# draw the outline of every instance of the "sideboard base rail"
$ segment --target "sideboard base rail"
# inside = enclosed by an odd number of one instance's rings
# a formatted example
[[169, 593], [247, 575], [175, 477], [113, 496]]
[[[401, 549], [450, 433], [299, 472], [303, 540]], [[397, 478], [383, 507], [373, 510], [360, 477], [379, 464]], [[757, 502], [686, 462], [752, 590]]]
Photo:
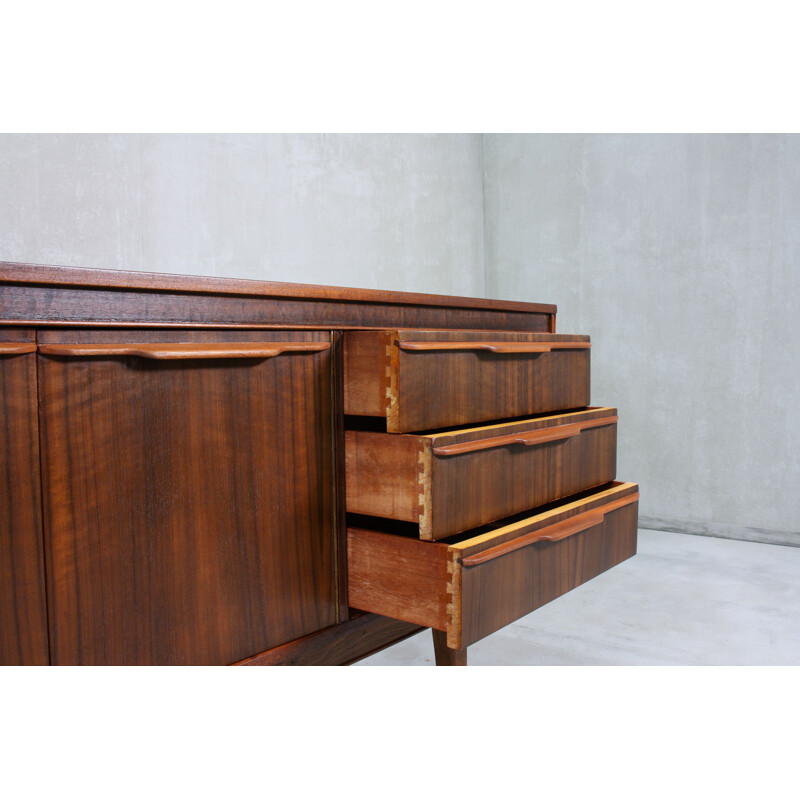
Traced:
[[240, 661], [234, 666], [317, 666], [350, 665], [423, 630], [420, 626], [373, 614], [354, 612], [349, 621], [329, 627], [294, 641]]

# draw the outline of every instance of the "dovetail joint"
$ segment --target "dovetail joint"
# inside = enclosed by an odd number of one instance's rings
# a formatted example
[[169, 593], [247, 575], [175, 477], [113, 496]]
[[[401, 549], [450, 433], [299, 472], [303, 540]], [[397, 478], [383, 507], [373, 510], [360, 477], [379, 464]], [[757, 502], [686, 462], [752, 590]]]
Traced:
[[421, 538], [429, 540], [433, 538], [432, 534], [433, 528], [431, 497], [431, 481], [432, 455], [429, 447], [422, 443], [418, 455], [418, 519]]
[[450, 552], [448, 556], [447, 567], [447, 579], [445, 596], [446, 600], [447, 635], [447, 646], [453, 649], [461, 649], [461, 573], [459, 557], [457, 553]]
[[396, 429], [398, 413], [398, 365], [399, 349], [391, 337], [386, 345], [385, 378], [385, 404], [388, 430]]

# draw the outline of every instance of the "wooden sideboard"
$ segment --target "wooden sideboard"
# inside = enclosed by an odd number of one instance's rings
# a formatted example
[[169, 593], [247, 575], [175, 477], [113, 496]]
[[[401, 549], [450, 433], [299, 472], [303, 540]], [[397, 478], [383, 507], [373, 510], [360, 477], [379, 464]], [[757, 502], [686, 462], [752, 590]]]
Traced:
[[249, 281], [0, 263], [0, 664], [347, 664], [430, 626], [439, 664], [464, 664], [469, 645], [636, 553], [637, 485], [616, 482], [616, 409], [589, 406], [589, 337], [556, 334], [553, 305]]

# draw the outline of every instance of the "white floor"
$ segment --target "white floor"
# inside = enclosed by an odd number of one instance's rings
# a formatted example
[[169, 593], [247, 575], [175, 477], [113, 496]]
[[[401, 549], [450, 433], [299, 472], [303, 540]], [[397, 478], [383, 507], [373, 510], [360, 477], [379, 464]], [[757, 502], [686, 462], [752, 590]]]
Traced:
[[[638, 555], [469, 648], [469, 665], [800, 665], [800, 548], [738, 541], [659, 531], [639, 530]], [[431, 633], [426, 631], [358, 663], [362, 665], [434, 665]]]

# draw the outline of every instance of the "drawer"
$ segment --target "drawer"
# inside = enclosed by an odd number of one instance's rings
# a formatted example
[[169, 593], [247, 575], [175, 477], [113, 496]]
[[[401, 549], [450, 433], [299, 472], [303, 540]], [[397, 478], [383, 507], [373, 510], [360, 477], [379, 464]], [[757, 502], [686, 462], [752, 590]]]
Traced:
[[348, 512], [418, 523], [420, 539], [436, 540], [531, 509], [608, 482], [615, 479], [617, 419], [615, 408], [593, 408], [587, 410], [508, 423], [429, 434], [398, 434], [348, 430], [345, 435], [346, 471], [346, 507]]
[[412, 537], [350, 527], [348, 531], [348, 594], [350, 607], [445, 631], [448, 647], [461, 650], [636, 554], [639, 487], [631, 483], [614, 483], [605, 489], [503, 526], [471, 532], [444, 542], [422, 542]]
[[436, 429], [589, 406], [590, 400], [590, 337], [551, 334], [456, 331], [348, 331], [344, 337], [344, 414], [386, 418], [386, 430], [394, 433]]

